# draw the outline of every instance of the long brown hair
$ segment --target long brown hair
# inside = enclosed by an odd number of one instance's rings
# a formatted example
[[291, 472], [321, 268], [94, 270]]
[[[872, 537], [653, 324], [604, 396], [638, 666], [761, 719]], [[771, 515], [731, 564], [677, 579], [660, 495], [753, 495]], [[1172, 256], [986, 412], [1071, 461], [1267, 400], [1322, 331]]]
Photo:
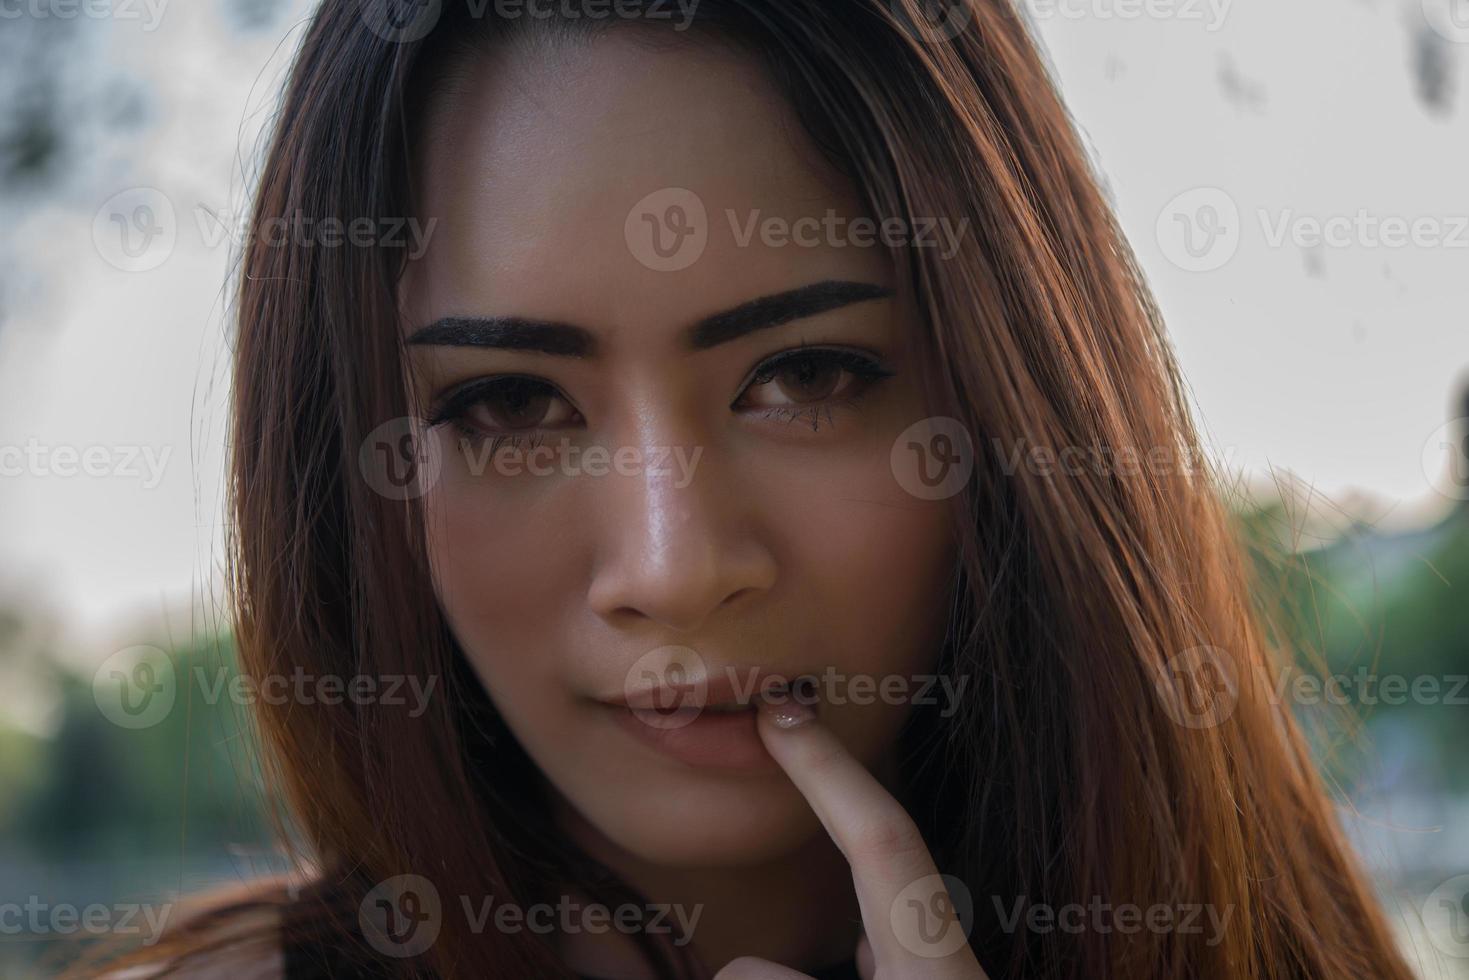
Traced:
[[[965, 882], [974, 897], [971, 943], [990, 977], [1410, 977], [1345, 841], [1290, 713], [1263, 696], [1275, 664], [1242, 557], [1210, 472], [1196, 465], [1014, 466], [1037, 450], [1099, 461], [1133, 450], [1179, 462], [1201, 457], [1162, 323], [1024, 23], [1006, 0], [964, 0], [937, 29], [918, 0], [700, 0], [693, 33], [742, 45], [768, 67], [825, 153], [857, 182], [874, 217], [968, 219], [972, 231], [949, 259], [922, 248], [893, 249], [900, 287], [921, 312], [932, 397], [974, 436], [975, 475], [959, 498], [962, 569], [941, 668], [971, 678], [958, 712], [946, 719], [918, 707], [904, 732], [905, 798], [941, 869]], [[254, 234], [242, 260], [233, 387], [232, 554], [235, 638], [244, 671], [255, 677], [291, 673], [438, 676], [442, 688], [419, 718], [381, 704], [255, 705], [265, 759], [314, 874], [300, 892], [265, 897], [307, 942], [367, 955], [356, 913], [375, 883], [407, 872], [431, 878], [442, 895], [492, 895], [525, 902], [569, 880], [599, 896], [632, 892], [549, 830], [540, 780], [457, 651], [429, 583], [418, 503], [376, 493], [359, 472], [359, 450], [377, 425], [411, 414], [396, 316], [402, 249], [284, 247]], [[420, 38], [408, 4], [325, 0], [306, 31], [265, 158], [252, 226], [290, 217], [413, 215], [413, 143], [424, 103], [457, 58], [487, 57], [510, 32], [586, 28], [560, 18], [503, 20], [478, 3], [447, 0]], [[375, 960], [384, 974], [522, 978], [570, 975], [541, 936], [472, 931], [449, 914], [437, 941], [421, 957]], [[1229, 917], [1222, 936], [1145, 928], [1133, 934], [1015, 928], [1002, 913], [1018, 902], [1207, 907]], [[220, 943], [198, 924], [152, 952], [181, 969]], [[662, 977], [691, 975], [670, 948], [647, 940], [648, 957]]]

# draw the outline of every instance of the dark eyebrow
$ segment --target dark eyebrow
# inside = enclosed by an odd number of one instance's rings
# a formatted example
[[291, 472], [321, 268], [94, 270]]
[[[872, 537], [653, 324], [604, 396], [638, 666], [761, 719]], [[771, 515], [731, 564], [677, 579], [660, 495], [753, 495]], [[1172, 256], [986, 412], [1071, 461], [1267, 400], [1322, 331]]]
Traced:
[[596, 348], [595, 338], [585, 329], [567, 324], [508, 316], [496, 317], [445, 317], [415, 332], [407, 342], [412, 345], [434, 345], [464, 347], [481, 347], [514, 350], [524, 350], [571, 357], [585, 357]]
[[[755, 299], [697, 322], [690, 330], [687, 339], [692, 350], [705, 350], [761, 329], [771, 328], [858, 302], [890, 296], [892, 290], [876, 284], [828, 279], [789, 291]], [[494, 317], [445, 317], [413, 333], [407, 343], [414, 345], [468, 346], [531, 351], [567, 357], [587, 357], [597, 349], [597, 339], [584, 328], [570, 324], [508, 316]]]
[[778, 326], [859, 302], [891, 295], [891, 289], [869, 283], [827, 280], [785, 292], [755, 299], [728, 311], [711, 316], [696, 324], [690, 334], [690, 345], [695, 350], [704, 350], [732, 340], [754, 331]]

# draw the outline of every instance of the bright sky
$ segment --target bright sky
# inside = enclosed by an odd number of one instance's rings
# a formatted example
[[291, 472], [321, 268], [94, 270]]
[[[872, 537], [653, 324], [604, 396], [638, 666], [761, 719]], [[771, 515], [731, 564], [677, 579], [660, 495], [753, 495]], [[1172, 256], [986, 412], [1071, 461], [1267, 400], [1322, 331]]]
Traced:
[[[1424, 446], [1449, 416], [1454, 385], [1469, 367], [1465, 320], [1469, 305], [1469, 125], [1469, 28], [1444, 19], [1433, 50], [1448, 68], [1455, 112], [1435, 114], [1417, 94], [1412, 62], [1415, 40], [1448, 0], [1180, 0], [1145, 0], [1160, 16], [1129, 16], [1144, 0], [1028, 0], [1056, 71], [1163, 309], [1212, 445], [1234, 467], [1289, 469], [1332, 495], [1360, 487], [1414, 509], [1447, 503], [1429, 488], [1448, 456], [1424, 458]], [[92, 123], [86, 153], [54, 194], [0, 198], [7, 234], [0, 353], [0, 447], [107, 447], [116, 476], [0, 475], [0, 587], [53, 605], [84, 628], [196, 594], [215, 577], [225, 397], [221, 311], [229, 248], [207, 244], [200, 204], [237, 222], [245, 190], [239, 160], [252, 152], [260, 109], [274, 96], [290, 44], [281, 42], [306, 5], [292, 0], [264, 26], [243, 29], [227, 12], [250, 4], [174, 0], [151, 32], [140, 22], [81, 22], [72, 57], [92, 70], [66, 82], [71, 98], [86, 106], [135, 88], [145, 93], [141, 125], [126, 131]], [[146, 272], [123, 272], [102, 257], [122, 230], [93, 219], [111, 195], [139, 185], [159, 189], [174, 206], [177, 242], [166, 262]], [[1389, 246], [1392, 224], [1417, 220], [1419, 242]], [[1344, 238], [1307, 250], [1313, 218]]]

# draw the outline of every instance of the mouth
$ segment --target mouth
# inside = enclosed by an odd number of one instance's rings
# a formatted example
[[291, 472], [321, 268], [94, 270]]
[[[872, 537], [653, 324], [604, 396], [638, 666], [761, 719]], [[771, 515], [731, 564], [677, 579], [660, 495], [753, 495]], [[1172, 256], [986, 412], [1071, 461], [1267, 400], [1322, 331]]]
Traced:
[[735, 770], [759, 770], [777, 765], [764, 747], [757, 730], [756, 709], [772, 679], [785, 680], [785, 675], [748, 667], [744, 675], [736, 678], [733, 670], [693, 682], [652, 687], [597, 700], [611, 716], [616, 726], [643, 746], [654, 750], [658, 755], [690, 767]]
[[726, 703], [706, 705], [702, 710], [706, 712], [717, 714], [732, 714], [755, 711], [755, 705], [751, 703], [728, 702]]
[[611, 714], [614, 725], [644, 748], [651, 749], [661, 758], [689, 767], [704, 769], [747, 770], [767, 768], [776, 765], [758, 735], [756, 713], [753, 704], [727, 703], [700, 707], [685, 705], [669, 711], [610, 704], [603, 706]]
[[710, 670], [707, 675], [674, 683], [663, 683], [598, 698], [604, 704], [639, 711], [650, 711], [666, 714], [688, 710], [715, 713], [735, 713], [754, 710], [772, 683], [786, 684], [794, 676], [766, 668], [729, 666], [721, 670]]

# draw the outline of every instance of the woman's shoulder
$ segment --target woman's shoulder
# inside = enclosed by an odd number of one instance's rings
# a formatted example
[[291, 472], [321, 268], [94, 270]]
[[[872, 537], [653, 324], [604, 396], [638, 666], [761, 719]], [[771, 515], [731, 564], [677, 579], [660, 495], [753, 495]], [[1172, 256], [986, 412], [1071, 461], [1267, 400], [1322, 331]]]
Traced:
[[96, 975], [103, 980], [150, 980], [155, 977], [182, 978], [186, 980], [284, 980], [291, 976], [286, 949], [286, 923], [294, 889], [285, 879], [269, 878], [215, 890], [181, 903], [172, 923], [151, 945], [118, 958]]
[[236, 948], [200, 949], [162, 957], [153, 962], [145, 962], [109, 969], [97, 975], [102, 980], [151, 980], [164, 978], [182, 980], [288, 980], [287, 963], [281, 943], [275, 943], [273, 948], [257, 944], [253, 949]]

